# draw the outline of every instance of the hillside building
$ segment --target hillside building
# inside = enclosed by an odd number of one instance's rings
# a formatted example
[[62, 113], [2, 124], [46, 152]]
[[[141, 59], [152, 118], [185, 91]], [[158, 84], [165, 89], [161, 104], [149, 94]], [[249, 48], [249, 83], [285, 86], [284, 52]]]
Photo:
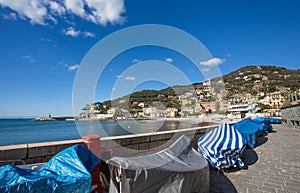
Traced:
[[267, 96], [269, 101], [269, 105], [273, 108], [278, 109], [282, 107], [283, 107], [285, 100], [284, 96], [282, 96], [280, 92], [275, 92], [267, 94]]

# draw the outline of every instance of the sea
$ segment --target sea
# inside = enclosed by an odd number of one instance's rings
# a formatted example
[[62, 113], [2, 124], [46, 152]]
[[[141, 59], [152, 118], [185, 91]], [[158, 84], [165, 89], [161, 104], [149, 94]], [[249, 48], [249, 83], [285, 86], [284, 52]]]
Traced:
[[57, 141], [66, 140], [81, 139], [82, 136], [96, 134], [103, 137], [136, 134], [181, 129], [190, 128], [199, 126], [198, 120], [152, 120], [122, 120], [116, 121], [112, 120], [94, 121], [87, 120], [71, 121], [32, 121], [32, 119], [0, 119], [0, 146], [22, 144]]

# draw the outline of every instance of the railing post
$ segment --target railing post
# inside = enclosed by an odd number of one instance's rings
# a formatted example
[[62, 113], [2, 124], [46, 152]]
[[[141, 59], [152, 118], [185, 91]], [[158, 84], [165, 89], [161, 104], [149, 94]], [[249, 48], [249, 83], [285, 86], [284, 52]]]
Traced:
[[100, 138], [102, 138], [98, 135], [87, 135], [82, 137], [84, 145], [91, 151], [99, 158], [101, 158], [101, 143]]

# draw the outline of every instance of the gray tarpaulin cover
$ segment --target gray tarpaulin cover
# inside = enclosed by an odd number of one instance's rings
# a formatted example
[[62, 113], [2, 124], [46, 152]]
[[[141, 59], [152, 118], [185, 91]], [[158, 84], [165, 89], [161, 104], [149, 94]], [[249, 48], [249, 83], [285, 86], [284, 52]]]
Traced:
[[[183, 135], [178, 139], [168, 148], [153, 154], [144, 156], [134, 157], [115, 157], [109, 160], [111, 174], [110, 193], [122, 192], [123, 193], [135, 193], [139, 192], [143, 193], [164, 192], [169, 193], [176, 192], [188, 193], [190, 192], [205, 193], [209, 192], [209, 171], [208, 164], [204, 157], [188, 145], [191, 143], [189, 138]], [[114, 172], [117, 168], [121, 171], [121, 182], [117, 184], [116, 176]]]

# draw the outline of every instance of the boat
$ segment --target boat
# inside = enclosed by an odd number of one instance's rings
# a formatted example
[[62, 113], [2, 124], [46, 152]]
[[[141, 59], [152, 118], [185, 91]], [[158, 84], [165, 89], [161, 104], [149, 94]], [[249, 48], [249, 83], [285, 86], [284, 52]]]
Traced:
[[240, 114], [243, 119], [246, 115], [247, 114], [254, 114], [260, 111], [261, 110], [256, 103], [251, 103], [253, 104], [242, 104], [232, 105], [228, 107], [228, 111], [233, 114]]

